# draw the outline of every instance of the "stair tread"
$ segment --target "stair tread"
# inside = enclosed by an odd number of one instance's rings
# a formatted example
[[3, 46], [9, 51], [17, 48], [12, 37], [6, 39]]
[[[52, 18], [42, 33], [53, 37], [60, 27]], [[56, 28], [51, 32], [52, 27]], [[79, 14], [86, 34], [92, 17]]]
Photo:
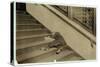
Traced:
[[28, 44], [19, 44], [21, 45], [17, 44], [17, 46], [16, 50], [25, 48], [30, 47], [36, 46], [42, 44], [48, 43], [54, 41], [54, 39], [50, 38], [48, 39], [46, 39], [43, 41], [32, 42]]
[[68, 61], [81, 60], [82, 58], [82, 57], [74, 55], [74, 54], [67, 56], [58, 60], [59, 61]]
[[33, 22], [29, 23], [18, 23], [15, 25], [41, 25], [38, 23], [33, 23], [35, 22], [31, 23]]
[[46, 58], [44, 58], [36, 62], [49, 62], [60, 59], [60, 58], [64, 57], [73, 53], [73, 51], [69, 50], [65, 49], [67, 50], [61, 51], [61, 53], [57, 54], [56, 53], [53, 55]]
[[[29, 20], [27, 21], [34, 20], [33, 18], [23, 19], [18, 19], [20, 18], [16, 19], [19, 21], [20, 20], [26, 21]], [[35, 21], [36, 21], [36, 20], [35, 19]]]
[[52, 34], [47, 33], [45, 34], [34, 35], [24, 36], [20, 37], [22, 36], [16, 38], [16, 40], [18, 40], [28, 38], [39, 37], [48, 36]]
[[65, 49], [67, 50], [62, 51], [60, 54], [56, 54], [56, 52], [50, 55], [51, 56], [43, 57], [39, 57], [38, 59], [34, 57], [35, 58], [28, 59], [25, 61], [23, 62], [26, 63], [31, 63], [29, 62], [33, 63], [36, 62], [34, 63], [39, 62], [53, 62], [53, 61], [61, 58], [65, 56], [73, 53], [73, 51], [69, 50]]
[[[16, 21], [21, 23], [22, 22], [27, 22], [25, 23], [29, 22], [33, 22], [33, 23], [38, 21], [34, 19], [25, 19], [21, 20], [19, 19]], [[16, 19], [17, 19], [17, 18], [16, 17]]]
[[76, 56], [71, 57], [68, 61], [73, 60], [71, 61], [77, 60], [81, 60], [83, 58]]
[[16, 13], [19, 12], [17, 13], [21, 12], [22, 13], [27, 11], [17, 10], [16, 9]]
[[23, 14], [27, 15], [26, 11], [16, 11], [16, 15], [18, 14], [25, 15]]
[[37, 28], [35, 29], [29, 29], [17, 30], [17, 32], [29, 31], [33, 31], [42, 30], [46, 30], [48, 29]]
[[34, 23], [28, 24], [15, 24], [18, 25], [40, 25], [42, 24], [37, 24], [33, 22]]
[[40, 50], [37, 50], [30, 53], [25, 54], [18, 56], [17, 57], [18, 62], [19, 61], [23, 61], [32, 57], [35, 57], [40, 55], [43, 54], [56, 50], [56, 48], [52, 48], [46, 51], [42, 50], [44, 51]]
[[32, 17], [28, 14], [22, 14], [24, 13], [21, 14], [17, 13], [16, 16], [27, 16]]
[[37, 20], [33, 19], [17, 19], [16, 23], [19, 24], [24, 24], [22, 25], [27, 24], [40, 24]]

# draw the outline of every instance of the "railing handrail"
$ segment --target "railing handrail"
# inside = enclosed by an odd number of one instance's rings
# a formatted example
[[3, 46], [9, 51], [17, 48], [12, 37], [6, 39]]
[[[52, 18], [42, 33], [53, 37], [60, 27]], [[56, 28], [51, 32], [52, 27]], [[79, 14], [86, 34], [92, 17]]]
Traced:
[[71, 20], [67, 17], [65, 16], [56, 9], [48, 5], [42, 5], [47, 8], [51, 11], [58, 16], [64, 21], [68, 24], [72, 26], [73, 28], [74, 26], [74, 30], [75, 29], [83, 35], [94, 43], [96, 44], [96, 37], [92, 34], [83, 28], [78, 24]]

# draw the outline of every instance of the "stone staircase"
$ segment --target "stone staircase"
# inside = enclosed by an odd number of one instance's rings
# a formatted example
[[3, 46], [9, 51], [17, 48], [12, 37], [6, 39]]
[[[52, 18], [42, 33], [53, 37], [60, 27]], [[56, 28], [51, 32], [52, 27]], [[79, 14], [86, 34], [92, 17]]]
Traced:
[[[79, 60], [84, 59], [78, 55], [69, 47], [67, 45], [65, 46], [62, 45], [61, 47], [65, 47], [64, 48], [60, 50], [62, 51], [57, 54], [56, 52], [59, 50], [57, 47], [49, 47], [49, 45], [55, 41], [57, 42], [55, 43], [54, 44], [54, 45], [58, 43], [56, 39], [52, 37], [52, 33], [45, 27], [40, 23], [33, 17], [31, 15], [24, 11], [16, 11], [16, 58], [18, 63], [34, 63], [49, 62], [53, 62], [54, 60], [59, 61], [66, 61], [75, 60]], [[62, 44], [61, 42], [60, 44]]]

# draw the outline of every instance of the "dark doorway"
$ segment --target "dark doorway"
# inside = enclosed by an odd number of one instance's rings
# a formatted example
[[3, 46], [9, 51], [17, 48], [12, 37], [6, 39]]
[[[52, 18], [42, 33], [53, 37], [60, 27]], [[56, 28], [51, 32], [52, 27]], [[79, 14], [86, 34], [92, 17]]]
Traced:
[[26, 11], [26, 4], [24, 3], [16, 3], [16, 10], [22, 11]]

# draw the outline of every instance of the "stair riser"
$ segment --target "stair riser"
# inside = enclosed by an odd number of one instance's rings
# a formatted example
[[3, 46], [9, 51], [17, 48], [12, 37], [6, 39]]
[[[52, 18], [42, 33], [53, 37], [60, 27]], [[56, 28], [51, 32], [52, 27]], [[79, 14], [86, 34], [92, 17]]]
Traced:
[[16, 14], [22, 14], [23, 15], [28, 13], [24, 11], [23, 11], [16, 11]]
[[54, 62], [55, 59], [48, 61], [43, 61], [39, 59], [43, 58], [47, 58], [55, 54], [57, 50], [50, 52], [46, 54], [41, 55], [37, 57], [34, 58], [36, 58], [36, 62], [41, 62], [39, 63], [44, 62]]
[[32, 19], [32, 17], [28, 15], [16, 15], [16, 19], [22, 19], [20, 20], [27, 19]]
[[31, 52], [35, 50], [42, 50], [42, 48], [48, 47], [48, 43], [44, 44], [41, 44], [36, 46], [35, 47], [33, 43], [33, 47], [30, 47], [22, 49], [17, 50], [17, 56], [20, 55], [25, 54]]
[[47, 30], [39, 30], [35, 31], [29, 31], [17, 32], [17, 36], [22, 36], [33, 35], [40, 34], [44, 34], [48, 32]]
[[[37, 63], [38, 61], [38, 64], [40, 59], [41, 61], [41, 58], [45, 58], [53, 55], [54, 53], [55, 55], [56, 50], [53, 50], [53, 51], [46, 53], [40, 55], [29, 59], [27, 59], [23, 61], [19, 62], [20, 63]], [[42, 61], [45, 62], [47, 61]]]
[[43, 41], [45, 39], [42, 37], [39, 37], [35, 38], [29, 38], [20, 40], [16, 40], [16, 45], [27, 44], [33, 42]]
[[17, 30], [29, 29], [41, 28], [43, 26], [39, 25], [18, 25], [17, 28]]
[[42, 34], [40, 35], [33, 35], [27, 36], [17, 37], [16, 40], [21, 40], [25, 39], [34, 38], [34, 39], [40, 37], [44, 37], [42, 38], [47, 37], [52, 35], [50, 34]]
[[40, 24], [35, 20], [17, 20], [16, 24]]
[[62, 58], [56, 61], [69, 61], [80, 60], [83, 58], [79, 56], [78, 56], [74, 53], [71, 54]]

